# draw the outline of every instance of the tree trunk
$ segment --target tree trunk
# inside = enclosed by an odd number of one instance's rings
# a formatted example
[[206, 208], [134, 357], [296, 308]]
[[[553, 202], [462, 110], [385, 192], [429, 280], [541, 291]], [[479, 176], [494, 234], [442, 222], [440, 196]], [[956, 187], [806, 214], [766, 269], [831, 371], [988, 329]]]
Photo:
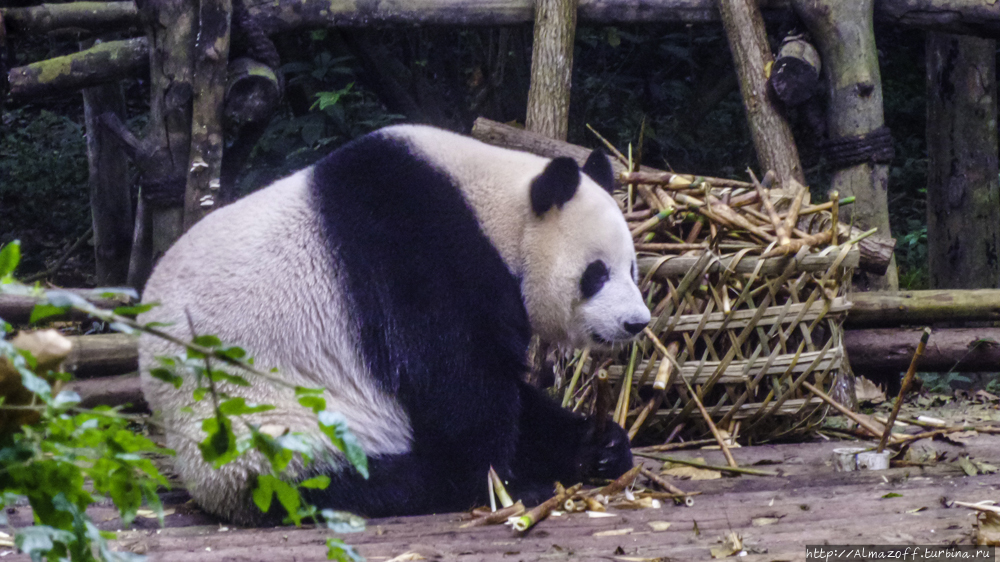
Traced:
[[111, 137], [112, 133], [98, 123], [98, 117], [105, 113], [113, 113], [121, 119], [125, 119], [125, 99], [119, 84], [105, 84], [83, 90], [84, 110], [87, 134], [90, 200], [94, 237], [94, 246], [96, 266], [96, 284], [100, 286], [123, 285], [127, 280], [133, 230], [132, 205], [127, 159], [124, 151]]
[[216, 206], [221, 186], [221, 174], [223, 150], [223, 112], [226, 88], [232, 5], [231, 0], [199, 0], [199, 8], [192, 80], [193, 96], [190, 155], [184, 205], [184, 229], [188, 229]]
[[577, 4], [577, 0], [536, 0], [534, 34], [532, 54], [531, 79], [527, 105], [526, 129], [564, 142], [567, 138]]
[[740, 81], [741, 92], [761, 170], [773, 170], [783, 184], [792, 179], [804, 185], [805, 181], [796, 146], [789, 125], [768, 99], [766, 82], [769, 66], [773, 63], [762, 16], [755, 0], [719, 0], [720, 11]]
[[191, 147], [192, 86], [194, 37], [197, 27], [196, 4], [183, 0], [142, 0], [137, 3], [146, 23], [150, 42], [150, 83], [151, 89], [150, 118], [146, 142], [150, 148], [140, 187], [141, 212], [137, 218], [137, 239], [144, 226], [150, 230], [143, 239], [148, 244], [134, 243], [129, 283], [138, 289], [144, 286], [155, 261], [183, 233], [183, 204]]
[[927, 34], [926, 47], [927, 81], [927, 141], [928, 147], [927, 226], [929, 274], [931, 286], [935, 288], [1000, 288], [1000, 188], [998, 178], [996, 40], [984, 39], [931, 32]]
[[[873, 0], [793, 0], [794, 7], [810, 31], [821, 53], [828, 90], [828, 133], [833, 140], [857, 138], [881, 130], [884, 125], [881, 82], [873, 28]], [[877, 227], [881, 236], [891, 236], [887, 201], [888, 161], [884, 151], [878, 154], [864, 154], [852, 163], [845, 160], [833, 176], [830, 189], [838, 191], [841, 196], [856, 196], [856, 203], [846, 210], [844, 222], [853, 221], [864, 229]], [[894, 261], [884, 277], [862, 274], [868, 279], [862, 279], [860, 285], [869, 288], [896, 289], [899, 285]], [[858, 143], [864, 143], [866, 138], [858, 138]]]

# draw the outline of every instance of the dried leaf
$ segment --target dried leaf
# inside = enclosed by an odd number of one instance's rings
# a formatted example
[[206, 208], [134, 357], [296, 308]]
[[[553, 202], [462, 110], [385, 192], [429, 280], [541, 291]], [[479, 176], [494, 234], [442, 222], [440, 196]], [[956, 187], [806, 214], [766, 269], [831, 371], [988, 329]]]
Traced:
[[677, 466], [661, 471], [661, 474], [669, 475], [678, 478], [694, 480], [709, 480], [721, 478], [722, 474], [718, 471], [703, 469], [690, 466]]
[[630, 534], [633, 530], [633, 528], [625, 528], [619, 529], [596, 532], [591, 536], [598, 537], [617, 536]]
[[742, 537], [735, 532], [731, 532], [722, 540], [722, 545], [710, 548], [710, 551], [713, 558], [723, 558], [735, 555], [743, 550]]
[[753, 518], [751, 522], [753, 527], [760, 527], [770, 525], [776, 523], [780, 521], [780, 517], [759, 517], [757, 518]]
[[980, 512], [977, 517], [976, 530], [976, 544], [982, 546], [1000, 546], [1000, 513], [988, 512]]
[[974, 476], [978, 474], [978, 470], [971, 460], [968, 456], [963, 455], [958, 458], [958, 463], [964, 472], [969, 476]]
[[866, 378], [858, 376], [856, 380], [855, 389], [858, 403], [865, 402], [875, 404], [879, 404], [886, 401], [885, 391], [878, 385]]
[[647, 523], [651, 528], [654, 532], [660, 532], [668, 530], [671, 525], [671, 522], [663, 521], [651, 521]]

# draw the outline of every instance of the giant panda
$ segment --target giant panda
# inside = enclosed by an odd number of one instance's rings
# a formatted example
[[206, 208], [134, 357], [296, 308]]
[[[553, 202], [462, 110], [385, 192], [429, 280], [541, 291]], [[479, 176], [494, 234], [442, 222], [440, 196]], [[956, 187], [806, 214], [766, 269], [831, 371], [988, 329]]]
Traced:
[[[208, 215], [181, 237], [159, 261], [145, 288], [143, 301], [160, 303], [139, 320], [166, 323], [175, 336], [212, 334], [248, 350], [262, 370], [274, 368], [289, 384], [325, 388], [328, 409], [342, 414], [368, 457], [369, 478], [361, 477], [319, 432], [314, 414], [298, 404], [291, 390], [256, 380], [250, 387], [227, 387], [228, 394], [277, 407], [248, 420], [270, 435], [301, 431], [320, 452], [309, 465], [296, 460], [284, 476], [293, 481], [323, 473], [332, 479], [326, 490], [306, 490], [306, 499], [319, 506], [375, 517], [463, 510], [486, 501], [486, 474], [492, 465], [515, 496], [532, 503], [551, 496], [554, 481], [572, 484], [586, 477], [615, 478], [633, 466], [626, 434], [613, 423], [598, 436], [593, 421], [568, 412], [522, 380], [531, 331], [548, 341], [566, 346], [607, 348], [636, 336], [651, 318], [638, 288], [635, 253], [627, 225], [610, 191], [614, 178], [607, 158], [595, 152], [581, 169], [569, 158], [548, 159], [491, 145], [428, 126], [399, 125], [354, 140], [313, 165]], [[143, 336], [140, 342], [143, 393], [166, 427], [167, 445], [176, 451], [175, 467], [195, 500], [208, 512], [241, 525], [273, 522], [275, 514], [260, 514], [251, 497], [255, 477], [267, 466], [260, 455], [248, 454], [216, 471], [200, 459], [201, 419], [212, 416], [208, 399], [192, 405], [190, 381], [179, 390], [147, 374], [157, 356], [180, 353], [180, 349], [159, 338]]]

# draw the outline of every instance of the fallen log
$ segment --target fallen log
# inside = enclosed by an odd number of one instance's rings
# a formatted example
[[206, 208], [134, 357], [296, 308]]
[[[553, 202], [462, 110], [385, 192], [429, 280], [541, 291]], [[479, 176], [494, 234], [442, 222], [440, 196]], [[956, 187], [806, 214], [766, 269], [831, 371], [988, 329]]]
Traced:
[[848, 298], [854, 303], [846, 321], [847, 327], [860, 328], [899, 326], [920, 326], [944, 322], [1000, 321], [1000, 289], [978, 289], [974, 290], [939, 290], [851, 293]]
[[126, 406], [124, 412], [148, 412], [149, 408], [142, 394], [139, 376], [135, 375], [104, 377], [88, 379], [75, 380], [67, 384], [64, 388], [77, 393], [81, 397], [80, 408], [93, 408], [97, 406], [109, 406], [113, 407]]
[[[920, 371], [933, 372], [955, 371], [960, 372], [996, 371], [1000, 365], [1000, 328], [954, 328], [934, 330], [917, 366]], [[900, 372], [905, 370], [916, 349], [921, 337], [922, 328], [884, 328], [880, 329], [844, 330], [844, 343], [853, 369], [858, 372]]]
[[68, 337], [72, 344], [72, 348], [64, 363], [64, 369], [74, 374], [78, 379], [98, 377], [105, 377], [137, 371], [138, 367], [138, 353], [135, 336], [117, 333]]
[[[6, 294], [0, 294], [0, 319], [15, 325], [28, 324], [34, 307], [38, 301], [36, 297]], [[92, 289], [62, 289], [78, 295], [100, 308], [112, 309], [131, 304], [131, 300], [122, 294], [109, 299]], [[71, 311], [67, 313], [46, 317], [46, 321], [57, 320], [82, 320], [86, 318], [85, 314], [75, 311]]]

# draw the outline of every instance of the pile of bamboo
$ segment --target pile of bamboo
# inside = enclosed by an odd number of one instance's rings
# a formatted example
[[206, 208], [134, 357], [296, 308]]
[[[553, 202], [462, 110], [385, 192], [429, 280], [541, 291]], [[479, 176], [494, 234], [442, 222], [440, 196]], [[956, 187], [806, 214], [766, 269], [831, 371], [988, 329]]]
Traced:
[[634, 443], [664, 442], [681, 435], [692, 438], [708, 435], [727, 442], [768, 439], [813, 427], [826, 412], [826, 404], [807, 387], [832, 395], [839, 401], [853, 406], [853, 385], [843, 346], [842, 322], [850, 305], [845, 296], [853, 268], [859, 264], [858, 237], [849, 240], [850, 228], [838, 221], [839, 207], [852, 199], [810, 205], [808, 190], [793, 180], [783, 186], [775, 185], [774, 174], [747, 182], [669, 173], [625, 172], [618, 177], [624, 188], [618, 198], [633, 235], [638, 255], [641, 288], [654, 318], [635, 345], [606, 356], [581, 349], [562, 369], [564, 406], [580, 411], [606, 411], [627, 430]]

